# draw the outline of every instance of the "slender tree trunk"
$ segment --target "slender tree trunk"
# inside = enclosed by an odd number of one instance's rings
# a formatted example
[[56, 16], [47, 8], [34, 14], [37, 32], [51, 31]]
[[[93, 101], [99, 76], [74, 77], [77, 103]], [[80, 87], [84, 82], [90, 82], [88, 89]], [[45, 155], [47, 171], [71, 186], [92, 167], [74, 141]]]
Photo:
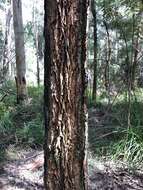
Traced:
[[106, 62], [104, 74], [105, 82], [105, 87], [108, 94], [108, 100], [110, 104], [110, 70], [111, 56], [111, 43], [109, 31], [107, 22], [105, 20], [103, 21], [105, 28], [107, 37], [107, 41], [106, 56]]
[[97, 21], [96, 8], [95, 1], [93, 0], [91, 0], [91, 9], [93, 17], [94, 34], [93, 37], [94, 35], [94, 54], [93, 69], [93, 73], [94, 71], [93, 78], [93, 85], [92, 98], [95, 102], [96, 104], [97, 92], [97, 48], [98, 50], [97, 45]]
[[39, 52], [39, 37], [38, 22], [37, 17], [38, 15], [36, 14], [37, 8], [36, 9], [37, 1], [38, 0], [34, 1], [33, 8], [33, 26], [34, 40], [34, 44], [36, 51], [36, 55], [37, 69], [36, 77], [37, 79], [37, 84], [39, 87], [40, 83], [40, 67]]
[[85, 93], [86, 84], [85, 83], [85, 72], [86, 50], [86, 31], [87, 9], [87, 0], [69, 0], [65, 1], [49, 0], [45, 0], [45, 59], [45, 90], [44, 94], [45, 104], [45, 144], [44, 148], [45, 154], [44, 174], [45, 190], [86, 190], [87, 188], [85, 177], [86, 163], [85, 157], [86, 151], [86, 116]]
[[17, 102], [19, 103], [25, 101], [27, 98], [27, 94], [26, 79], [25, 74], [26, 76], [26, 70], [25, 55], [24, 38], [23, 17], [22, 19], [22, 5], [21, 0], [13, 0], [13, 16], [14, 28], [15, 40], [15, 44], [16, 62], [16, 70], [17, 74], [15, 78], [16, 82], [17, 90]]
[[43, 35], [41, 35], [40, 31], [38, 31], [37, 38], [37, 55], [38, 53], [37, 58], [37, 83], [39, 87], [40, 85], [40, 80], [41, 82], [40, 75], [41, 71], [40, 66], [42, 62], [43, 58]]
[[6, 19], [5, 32], [5, 36], [4, 45], [3, 50], [4, 48], [3, 53], [3, 78], [6, 79], [7, 79], [9, 69], [8, 56], [8, 44], [9, 46], [8, 40], [10, 28], [10, 25], [12, 16], [11, 9], [11, 5], [9, 5], [6, 12]]
[[137, 62], [138, 55], [139, 49], [138, 51], [139, 43], [139, 37], [137, 37], [135, 44], [134, 56], [133, 60], [132, 69], [132, 79], [131, 83], [132, 81], [131, 87], [133, 91], [135, 88], [135, 84], [136, 74], [137, 66], [138, 60]]
[[37, 55], [38, 53], [37, 58], [37, 83], [39, 87], [40, 83], [40, 72], [41, 74], [40, 69], [40, 64], [42, 63], [43, 55], [43, 35], [40, 34], [40, 31], [38, 31], [37, 40]]
[[133, 15], [133, 27], [132, 42], [132, 47], [131, 62], [131, 90], [134, 90], [135, 88], [135, 84], [136, 72], [138, 60], [137, 61], [138, 57], [139, 49], [138, 51], [139, 45], [139, 26], [136, 27], [135, 24], [137, 23], [135, 23], [136, 21], [134, 13]]
[[39, 36], [38, 31], [36, 32], [35, 41], [36, 52], [37, 64], [37, 75], [36, 73], [37, 79], [37, 85], [40, 86], [40, 65], [39, 52], [39, 46], [38, 48], [39, 44]]

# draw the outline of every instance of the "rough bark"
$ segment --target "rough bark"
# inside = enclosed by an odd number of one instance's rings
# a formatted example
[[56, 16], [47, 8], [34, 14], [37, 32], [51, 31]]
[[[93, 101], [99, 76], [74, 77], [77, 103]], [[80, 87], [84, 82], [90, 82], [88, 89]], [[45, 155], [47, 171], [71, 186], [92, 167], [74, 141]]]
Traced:
[[45, 189], [50, 190], [87, 190], [86, 177], [86, 161], [85, 157], [86, 153], [86, 134], [87, 132], [85, 96], [85, 90], [86, 86], [85, 81], [85, 72], [86, 50], [86, 30], [87, 8], [87, 0], [68, 0], [64, 1], [50, 0], [45, 0], [45, 33], [44, 31], [45, 39], [45, 89], [44, 95], [45, 103], [45, 144], [44, 148], [45, 154], [44, 175]]
[[22, 4], [21, 0], [13, 0], [13, 19], [14, 27], [15, 41], [15, 45], [16, 63], [16, 74], [17, 74], [15, 78], [16, 79], [17, 93], [17, 102], [19, 103], [25, 101], [27, 98], [26, 78], [25, 76], [26, 74], [26, 70], [25, 55], [24, 38], [23, 17], [22, 19]]
[[93, 0], [91, 0], [91, 9], [93, 17], [93, 22], [94, 32], [93, 37], [94, 35], [94, 54], [93, 69], [93, 87], [92, 98], [95, 102], [96, 104], [97, 89], [97, 21], [96, 8], [95, 3], [97, 3]]

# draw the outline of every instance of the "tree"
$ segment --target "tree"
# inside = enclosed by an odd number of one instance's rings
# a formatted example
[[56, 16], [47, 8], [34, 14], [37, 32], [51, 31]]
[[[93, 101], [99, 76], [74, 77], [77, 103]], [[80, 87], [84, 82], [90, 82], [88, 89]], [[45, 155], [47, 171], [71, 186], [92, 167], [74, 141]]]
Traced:
[[15, 45], [16, 63], [16, 77], [15, 77], [17, 89], [17, 102], [19, 103], [25, 101], [27, 98], [27, 94], [26, 79], [25, 74], [26, 76], [26, 70], [25, 55], [24, 38], [23, 20], [22, 15], [22, 4], [21, 0], [13, 0], [13, 19], [14, 27], [15, 41]]
[[37, 66], [37, 71], [36, 75], [37, 79], [37, 84], [39, 87], [40, 83], [40, 63], [42, 62], [43, 56], [43, 31], [42, 33], [43, 29], [43, 25], [42, 24], [44, 23], [41, 23], [41, 19], [44, 19], [42, 18], [41, 17], [41, 12], [39, 12], [38, 7], [39, 9], [39, 5], [37, 0], [33, 2], [33, 30], [34, 44], [36, 52]]
[[44, 176], [45, 188], [48, 190], [79, 190], [77, 189], [83, 190], [87, 189], [85, 177], [86, 175], [86, 127], [86, 115], [85, 94], [86, 84], [85, 79], [86, 43], [86, 32], [87, 10], [87, 0], [69, 0], [65, 1], [45, 0], [45, 29], [44, 33], [45, 37], [45, 79], [44, 83], [45, 87], [44, 97], [45, 101], [45, 144], [44, 148], [45, 154]]
[[3, 52], [3, 77], [4, 79], [7, 78], [8, 74], [9, 67], [8, 58], [8, 51], [9, 47], [8, 46], [9, 44], [8, 39], [10, 32], [10, 25], [12, 16], [11, 9], [11, 2], [7, 1], [9, 2], [6, 2], [7, 9], [6, 12], [6, 17], [5, 32], [4, 46], [3, 49], [4, 49]]
[[94, 74], [93, 79], [93, 86], [92, 99], [95, 100], [96, 103], [97, 89], [97, 48], [98, 50], [97, 45], [97, 24], [96, 7], [95, 3], [97, 3], [93, 0], [91, 0], [91, 10], [93, 18], [93, 22], [94, 34], [93, 33], [94, 39], [94, 54], [93, 69]]

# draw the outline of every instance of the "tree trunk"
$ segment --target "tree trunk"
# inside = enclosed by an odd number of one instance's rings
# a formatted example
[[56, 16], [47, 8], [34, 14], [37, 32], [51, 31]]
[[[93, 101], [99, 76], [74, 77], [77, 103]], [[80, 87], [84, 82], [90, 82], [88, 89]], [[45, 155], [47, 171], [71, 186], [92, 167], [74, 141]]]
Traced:
[[36, 52], [36, 56], [37, 68], [36, 79], [37, 77], [37, 85], [40, 86], [40, 66], [39, 51], [39, 36], [38, 23], [37, 16], [38, 18], [37, 11], [37, 7], [36, 9], [37, 4], [37, 0], [35, 2], [34, 0], [33, 9], [33, 26], [34, 40], [34, 44]]
[[43, 56], [43, 34], [42, 36], [40, 32], [42, 32], [38, 30], [37, 37], [37, 83], [39, 87], [40, 85], [40, 80], [41, 82], [40, 77], [40, 72], [41, 74], [40, 70], [40, 66], [42, 62]]
[[44, 174], [45, 190], [87, 190], [86, 175], [86, 143], [87, 125], [85, 97], [85, 91], [86, 87], [85, 80], [86, 44], [86, 32], [87, 10], [87, 0], [69, 0], [65, 1], [45, 0], [45, 33], [44, 31], [45, 39], [45, 79], [44, 83], [45, 87], [44, 97], [45, 101], [45, 144], [44, 149], [45, 155]]
[[135, 90], [135, 85], [136, 73], [138, 61], [139, 45], [139, 28], [138, 24], [136, 28], [135, 23], [136, 21], [135, 16], [133, 13], [133, 27], [132, 42], [132, 47], [131, 62], [131, 90]]
[[137, 37], [135, 45], [134, 55], [132, 67], [132, 77], [131, 86], [132, 90], [135, 90], [135, 84], [136, 74], [138, 59], [137, 61], [138, 56], [138, 52], [139, 52], [138, 48], [139, 44], [139, 40], [138, 37]]
[[9, 69], [8, 56], [8, 44], [9, 46], [8, 40], [10, 28], [10, 25], [12, 16], [11, 9], [11, 5], [9, 5], [6, 12], [6, 18], [5, 33], [4, 45], [3, 50], [4, 48], [3, 53], [3, 78], [6, 79], [7, 79]]
[[96, 8], [95, 3], [97, 3], [93, 0], [91, 0], [91, 9], [93, 17], [94, 34], [94, 54], [93, 69], [94, 74], [93, 77], [93, 87], [92, 98], [95, 102], [96, 104], [97, 90], [97, 21]]
[[13, 16], [14, 28], [15, 40], [15, 44], [16, 62], [16, 72], [17, 74], [15, 78], [16, 79], [17, 93], [17, 102], [20, 103], [26, 100], [27, 98], [27, 94], [26, 79], [25, 74], [26, 76], [26, 70], [25, 55], [24, 38], [23, 20], [22, 15], [22, 5], [21, 0], [13, 0]]
[[104, 74], [105, 82], [105, 88], [108, 95], [108, 102], [110, 105], [110, 71], [111, 55], [111, 43], [110, 36], [109, 32], [108, 25], [105, 19], [104, 18], [103, 23], [105, 27], [107, 37], [107, 41], [106, 56], [106, 62]]
[[40, 86], [40, 65], [39, 52], [39, 46], [38, 48], [39, 44], [39, 32], [38, 31], [34, 34], [36, 34], [35, 37], [35, 44], [36, 52], [37, 66], [37, 71], [36, 75], [37, 79], [37, 85]]

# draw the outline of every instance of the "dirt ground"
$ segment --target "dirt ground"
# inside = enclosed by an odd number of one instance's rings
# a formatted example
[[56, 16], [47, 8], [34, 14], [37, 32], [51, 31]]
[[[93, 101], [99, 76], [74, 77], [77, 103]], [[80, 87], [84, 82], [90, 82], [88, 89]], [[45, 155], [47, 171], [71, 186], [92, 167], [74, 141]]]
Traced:
[[[43, 184], [43, 152], [41, 151], [30, 150], [28, 153], [23, 151], [21, 155], [20, 154], [18, 158], [13, 161], [7, 161], [1, 165], [0, 170], [0, 190], [42, 190], [44, 189]], [[118, 169], [115, 167], [111, 168], [111, 164], [104, 164], [99, 162], [95, 160], [91, 160], [93, 164], [89, 165], [89, 190], [143, 190], [143, 174], [139, 172], [134, 173], [130, 173], [125, 169]], [[91, 163], [91, 161], [88, 162]]]
[[23, 153], [15, 160], [13, 161], [8, 161], [2, 165], [1, 164], [0, 171], [0, 190], [40, 190], [44, 189], [43, 184], [43, 152], [39, 151], [31, 150], [28, 153], [24, 151], [20, 151]]

